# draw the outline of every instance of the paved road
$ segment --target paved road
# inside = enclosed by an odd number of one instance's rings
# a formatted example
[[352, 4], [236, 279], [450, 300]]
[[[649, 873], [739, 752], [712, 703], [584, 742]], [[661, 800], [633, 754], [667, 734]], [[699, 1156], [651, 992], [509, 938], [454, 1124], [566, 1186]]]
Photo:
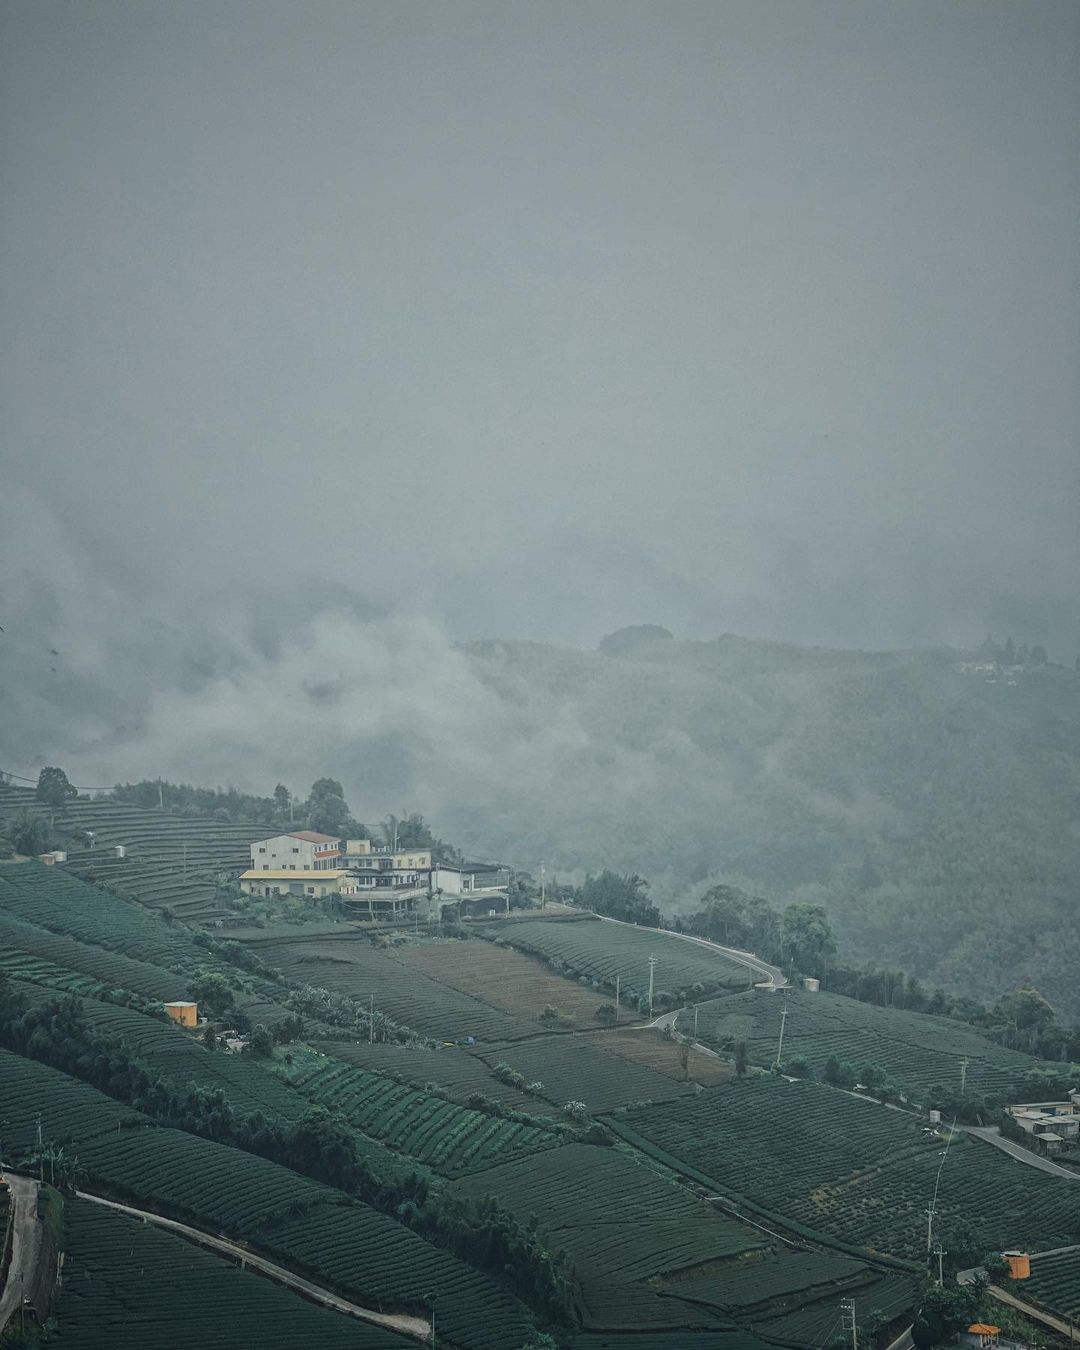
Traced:
[[1026, 1316], [1051, 1328], [1071, 1342], [1080, 1341], [1080, 1332], [1070, 1324], [1022, 1300], [994, 1285], [989, 1285], [988, 1291], [992, 1297], [1023, 1312]]
[[426, 1319], [402, 1314], [385, 1314], [353, 1303], [275, 1263], [231, 1241], [161, 1216], [77, 1190], [79, 1198], [143, 1220], [174, 1233], [211, 1251], [239, 1260], [247, 1268], [265, 1275], [314, 1302], [355, 1318], [387, 1327], [423, 1341], [430, 1340], [430, 1326]]
[[4, 1175], [11, 1188], [14, 1217], [12, 1257], [5, 1286], [0, 1296], [0, 1332], [21, 1305], [24, 1290], [31, 1290], [41, 1247], [42, 1225], [37, 1216], [38, 1181], [8, 1173]]
[[[726, 947], [706, 939], [665, 930], [657, 930], [669, 937], [688, 942], [710, 949], [764, 977], [764, 983], [773, 990], [789, 986], [787, 978], [780, 969], [769, 964], [753, 954]], [[639, 931], [649, 931], [638, 926], [604, 916], [599, 916], [604, 922], [617, 923], [623, 926], [635, 928]]]
[[1002, 1136], [996, 1126], [988, 1127], [958, 1126], [958, 1128], [1000, 1149], [1020, 1161], [1036, 1169], [1052, 1175], [1075, 1181], [1080, 1180], [1078, 1173], [1035, 1154], [1024, 1146]]

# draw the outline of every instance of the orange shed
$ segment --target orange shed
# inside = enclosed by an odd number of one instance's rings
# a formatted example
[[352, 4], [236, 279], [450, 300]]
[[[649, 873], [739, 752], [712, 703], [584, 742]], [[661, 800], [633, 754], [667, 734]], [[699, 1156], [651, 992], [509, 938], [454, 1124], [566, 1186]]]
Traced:
[[193, 1028], [197, 1026], [197, 1003], [193, 1002], [175, 1001], [164, 1004], [167, 1015], [182, 1026]]
[[1015, 1251], [1009, 1251], [1002, 1254], [1009, 1266], [1011, 1279], [1021, 1280], [1029, 1278], [1031, 1273], [1029, 1254]]

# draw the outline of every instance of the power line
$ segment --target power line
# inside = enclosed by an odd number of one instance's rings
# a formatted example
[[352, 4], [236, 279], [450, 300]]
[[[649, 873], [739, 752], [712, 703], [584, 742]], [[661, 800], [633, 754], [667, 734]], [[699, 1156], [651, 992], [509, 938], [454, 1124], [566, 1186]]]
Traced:
[[[36, 786], [39, 780], [38, 778], [31, 778], [0, 768], [0, 774], [5, 778], [14, 779], [18, 781]], [[71, 784], [78, 792], [111, 792], [115, 790], [116, 784], [112, 784], [106, 787], [89, 787]]]
[[936, 1209], [940, 1181], [943, 1169], [955, 1131], [956, 1117], [955, 1113], [950, 1128], [950, 1133], [938, 1167], [932, 1199], [927, 1211], [928, 1217], [927, 1251], [932, 1249], [932, 1230]]

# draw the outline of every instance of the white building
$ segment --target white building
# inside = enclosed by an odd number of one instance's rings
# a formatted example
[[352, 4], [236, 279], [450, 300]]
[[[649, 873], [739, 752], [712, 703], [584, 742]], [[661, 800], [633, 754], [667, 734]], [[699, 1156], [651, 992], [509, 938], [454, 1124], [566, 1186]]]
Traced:
[[246, 894], [265, 897], [290, 894], [313, 898], [325, 897], [329, 895], [353, 896], [357, 887], [351, 873], [338, 869], [323, 868], [302, 870], [294, 867], [285, 869], [268, 867], [245, 871], [240, 878], [241, 890]]
[[256, 871], [313, 871], [336, 870], [342, 868], [341, 839], [312, 831], [295, 831], [255, 842], [251, 846], [251, 870]]

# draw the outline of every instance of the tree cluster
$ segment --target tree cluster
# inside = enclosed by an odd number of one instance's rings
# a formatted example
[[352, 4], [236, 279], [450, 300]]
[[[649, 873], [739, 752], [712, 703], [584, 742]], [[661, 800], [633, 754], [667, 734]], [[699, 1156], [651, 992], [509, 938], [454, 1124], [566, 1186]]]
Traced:
[[679, 929], [729, 947], [753, 952], [768, 962], [802, 974], [823, 978], [836, 951], [836, 939], [823, 907], [815, 904], [793, 903], [780, 912], [761, 896], [753, 896], [734, 886], [716, 885], [701, 897], [698, 910], [675, 924]]
[[636, 874], [622, 876], [608, 869], [595, 876], [589, 875], [581, 888], [568, 888], [572, 902], [598, 914], [647, 927], [658, 927], [660, 923], [660, 910], [648, 900], [648, 881]]

